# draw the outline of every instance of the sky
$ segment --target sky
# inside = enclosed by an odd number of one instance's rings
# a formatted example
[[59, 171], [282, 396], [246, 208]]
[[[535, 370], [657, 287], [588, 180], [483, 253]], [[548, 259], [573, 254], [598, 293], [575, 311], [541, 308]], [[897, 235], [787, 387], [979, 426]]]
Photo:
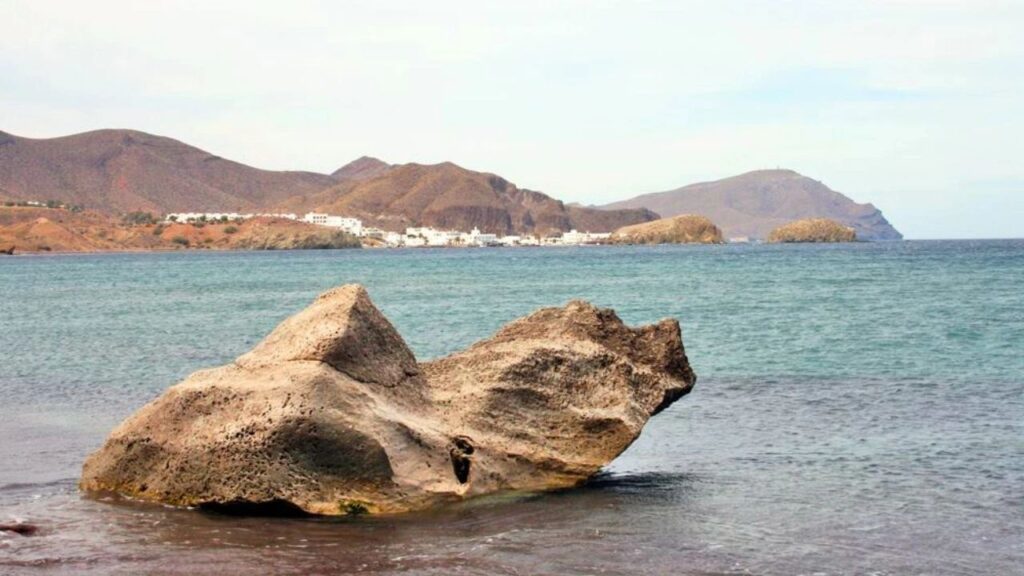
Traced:
[[0, 130], [27, 137], [53, 137], [102, 128], [130, 128], [176, 138], [221, 156], [263, 168], [329, 172], [364, 154], [395, 163], [453, 161], [467, 168], [497, 173], [522, 187], [539, 190], [566, 201], [598, 204], [765, 168], [786, 167], [819, 180], [858, 201], [874, 203], [908, 238], [977, 238], [1024, 236], [1024, 0], [613, 2], [594, 1], [356, 2], [292, 0], [288, 2], [0, 0]]

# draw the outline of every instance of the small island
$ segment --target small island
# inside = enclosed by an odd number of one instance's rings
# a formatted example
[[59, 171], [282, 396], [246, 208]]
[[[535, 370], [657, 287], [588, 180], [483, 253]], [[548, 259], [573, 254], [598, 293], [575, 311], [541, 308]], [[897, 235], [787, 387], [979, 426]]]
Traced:
[[831, 219], [821, 218], [812, 218], [795, 221], [776, 228], [769, 235], [767, 241], [771, 243], [831, 243], [854, 242], [858, 240], [854, 229]]
[[614, 232], [610, 239], [613, 243], [624, 244], [684, 244], [689, 243], [712, 244], [719, 244], [724, 243], [723, 235], [720, 229], [710, 220], [704, 216], [685, 214], [620, 228]]

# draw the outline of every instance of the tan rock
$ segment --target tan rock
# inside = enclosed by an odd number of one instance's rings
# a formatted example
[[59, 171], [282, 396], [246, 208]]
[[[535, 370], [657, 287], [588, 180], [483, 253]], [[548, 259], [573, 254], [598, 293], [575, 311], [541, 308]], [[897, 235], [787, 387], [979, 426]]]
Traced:
[[777, 228], [770, 233], [767, 241], [771, 243], [822, 243], [855, 242], [857, 239], [855, 230], [834, 220], [823, 218], [814, 218], [795, 221]]
[[696, 380], [685, 356], [678, 324], [673, 319], [633, 330], [623, 324], [613, 312], [575, 301], [563, 308], [542, 309], [501, 329], [495, 336], [448, 357], [419, 365], [393, 326], [376, 310], [362, 286], [349, 285], [322, 294], [310, 307], [282, 323], [255, 348], [228, 366], [197, 372], [143, 408], [113, 431], [104, 446], [86, 460], [80, 485], [83, 490], [115, 492], [145, 500], [188, 506], [247, 505], [282, 508], [319, 514], [386, 513], [422, 508], [447, 501], [504, 490], [541, 490], [581, 484], [631, 444], [649, 418], [689, 391]]
[[577, 485], [600, 470], [635, 440], [648, 419], [689, 391], [696, 380], [684, 352], [678, 323], [673, 319], [636, 329], [625, 326], [612, 310], [600, 309], [579, 300], [563, 308], [545, 308], [503, 327], [496, 335], [461, 352], [423, 365], [437, 407], [453, 434], [465, 438], [473, 446], [470, 493], [479, 494], [505, 489], [547, 489]]
[[686, 214], [624, 227], [615, 231], [611, 238], [612, 242], [626, 244], [656, 244], [689, 243], [719, 244], [724, 242], [721, 230], [707, 218], [702, 216]]

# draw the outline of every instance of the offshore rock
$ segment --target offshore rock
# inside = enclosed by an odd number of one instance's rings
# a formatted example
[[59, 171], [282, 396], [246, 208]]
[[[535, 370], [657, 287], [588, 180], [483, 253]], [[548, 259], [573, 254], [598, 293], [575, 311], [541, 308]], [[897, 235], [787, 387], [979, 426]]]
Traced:
[[823, 218], [814, 218], [795, 221], [777, 228], [770, 233], [767, 242], [772, 243], [831, 243], [854, 242], [858, 239], [854, 228], [842, 224], [834, 220]]
[[251, 351], [227, 366], [196, 372], [124, 421], [84, 464], [80, 488], [90, 492], [114, 492], [138, 499], [176, 505], [268, 512], [297, 512], [332, 515], [401, 512], [503, 490], [544, 490], [581, 484], [635, 441], [648, 419], [691, 390], [695, 380], [684, 351], [678, 323], [672, 319], [636, 329], [626, 327], [614, 313], [576, 300], [563, 308], [544, 308], [503, 328], [495, 336], [450, 356], [420, 365], [393, 326], [373, 305], [362, 286], [347, 285], [320, 295], [309, 308], [286, 320]]
[[721, 244], [725, 242], [721, 231], [709, 218], [697, 215], [685, 214], [624, 227], [615, 231], [611, 237], [611, 242], [623, 244], [668, 244], [681, 243]]

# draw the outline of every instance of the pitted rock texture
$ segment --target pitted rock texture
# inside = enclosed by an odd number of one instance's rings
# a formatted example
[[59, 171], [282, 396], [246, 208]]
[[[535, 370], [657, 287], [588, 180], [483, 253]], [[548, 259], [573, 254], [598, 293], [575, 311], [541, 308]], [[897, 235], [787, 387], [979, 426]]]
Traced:
[[332, 515], [403, 512], [503, 490], [545, 490], [579, 485], [626, 449], [637, 437], [648, 419], [691, 390], [696, 380], [686, 358], [677, 321], [667, 320], [640, 328], [628, 328], [613, 312], [576, 300], [561, 308], [545, 308], [505, 326], [495, 335], [451, 356], [420, 364], [362, 287], [350, 284], [322, 294], [310, 307], [285, 321], [252, 350], [227, 366], [196, 372], [127, 419], [85, 463], [80, 488], [90, 492], [114, 492], [139, 499], [176, 505], [279, 510]]

